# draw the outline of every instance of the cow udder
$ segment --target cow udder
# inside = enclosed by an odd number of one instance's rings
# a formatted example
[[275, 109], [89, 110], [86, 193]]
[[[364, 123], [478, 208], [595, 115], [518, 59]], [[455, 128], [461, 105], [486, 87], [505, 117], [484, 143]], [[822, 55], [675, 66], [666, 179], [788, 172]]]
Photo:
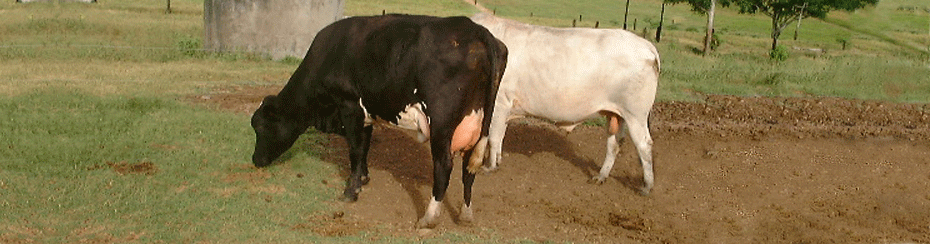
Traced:
[[464, 117], [460, 123], [456, 127], [453, 133], [452, 139], [450, 147], [450, 151], [454, 153], [457, 152], [470, 149], [477, 143], [480, 138], [483, 118], [483, 110], [479, 109], [472, 112], [472, 113]]

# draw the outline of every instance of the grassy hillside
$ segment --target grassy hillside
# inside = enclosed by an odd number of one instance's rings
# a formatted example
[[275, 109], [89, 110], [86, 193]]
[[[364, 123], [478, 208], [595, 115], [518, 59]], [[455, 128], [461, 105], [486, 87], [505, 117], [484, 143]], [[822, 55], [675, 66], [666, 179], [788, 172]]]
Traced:
[[[851, 38], [853, 42], [862, 42], [862, 46], [882, 46], [881, 42], [893, 40], [919, 48], [926, 53], [930, 40], [930, 15], [922, 9], [930, 10], [930, 1], [881, 0], [877, 6], [860, 10], [853, 13], [841, 12], [832, 12], [824, 21], [816, 19], [805, 19], [802, 23], [798, 41], [791, 41], [785, 44], [812, 48], [841, 49], [835, 38]], [[568, 26], [581, 15], [582, 19], [577, 26], [593, 26], [595, 21], [599, 21], [601, 27], [622, 28], [625, 1], [613, 0], [596, 0], [579, 2], [566, 0], [554, 0], [550, 1], [538, 0], [521, 1], [503, 0], [486, 0], [480, 2], [500, 15], [536, 24], [558, 26]], [[734, 9], [722, 8], [716, 13], [716, 28], [719, 34], [736, 49], [756, 45], [745, 41], [728, 41], [728, 36], [755, 38], [767, 45], [770, 34], [770, 20], [763, 15], [741, 15]], [[700, 42], [706, 21], [704, 16], [690, 11], [688, 4], [667, 5], [666, 14], [665, 31], [672, 35], [672, 39], [689, 39], [688, 42]], [[631, 1], [628, 19], [628, 28], [633, 29], [634, 21], [640, 34], [646, 27], [653, 34], [660, 20], [661, 0], [644, 0], [642, 1]], [[796, 25], [791, 25], [782, 36], [782, 41], [790, 41]], [[887, 52], [895, 52], [894, 48], [888, 48]], [[725, 53], [729, 49], [725, 47], [720, 50]], [[867, 50], [883, 49], [871, 47]]]
[[144, 1], [101, 1], [96, 4], [71, 3], [59, 4], [36, 3], [32, 4], [17, 4], [12, 1], [0, 2], [0, 63], [0, 94], [14, 94], [48, 86], [64, 86], [99, 94], [116, 93], [153, 93], [162, 95], [201, 92], [206, 88], [216, 85], [264, 83], [286, 79], [293, 68], [293, 63], [273, 62], [255, 55], [237, 54], [208, 55], [189, 48], [200, 49], [203, 38], [203, 1], [172, 0], [173, 15], [164, 14], [165, 1], [148, 0]]
[[[930, 9], [930, 1], [881, 0], [878, 5], [854, 12], [831, 12], [826, 19], [804, 19], [797, 40], [792, 40], [795, 24], [786, 29], [779, 43], [790, 48], [790, 57], [786, 62], [775, 63], [768, 60], [768, 49], [770, 45], [770, 19], [763, 15], [743, 15], [733, 9], [723, 8], [716, 14], [716, 32], [722, 44], [712, 56], [704, 57], [697, 54], [702, 47], [706, 17], [695, 13], [685, 4], [667, 6], [662, 42], [656, 44], [664, 61], [659, 94], [659, 100], [700, 99], [702, 94], [730, 94], [754, 96], [831, 96], [911, 102], [930, 102], [926, 93], [930, 90], [930, 15], [921, 9]], [[603, 28], [622, 28], [625, 1], [603, 0], [582, 1], [558, 0], [484, 0], [481, 4], [496, 11], [498, 15], [534, 24], [567, 27], [575, 20], [579, 27], [592, 27], [596, 21]], [[628, 29], [652, 40], [659, 22], [661, 0], [631, 1], [628, 19]], [[847, 50], [843, 50], [839, 39], [848, 40]]]
[[442, 16], [469, 15], [477, 11], [471, 6], [463, 1], [449, 0], [438, 1], [432, 0], [404, 0], [400, 1], [396, 0], [347, 0], [345, 6], [345, 14], [350, 16], [367, 15], [379, 15], [383, 13], [396, 13]]

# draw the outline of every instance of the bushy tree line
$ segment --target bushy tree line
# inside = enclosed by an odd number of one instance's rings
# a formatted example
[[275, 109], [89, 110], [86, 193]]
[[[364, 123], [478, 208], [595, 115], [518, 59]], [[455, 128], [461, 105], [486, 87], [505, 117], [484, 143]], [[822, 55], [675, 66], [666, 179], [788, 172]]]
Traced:
[[868, 6], [877, 4], [879, 0], [664, 0], [665, 3], [672, 4], [687, 3], [692, 7], [692, 11], [708, 15], [707, 34], [705, 38], [705, 42], [704, 53], [706, 54], [710, 51], [709, 46], [711, 42], [713, 31], [713, 19], [715, 10], [718, 5], [722, 7], [727, 7], [731, 6], [738, 7], [740, 13], [745, 14], [763, 14], [771, 18], [772, 23], [771, 28], [771, 33], [772, 43], [771, 50], [776, 51], [778, 40], [784, 30], [788, 25], [797, 22], [799, 26], [801, 20], [808, 17], [823, 18], [831, 11], [839, 10], [848, 11], [853, 11]]

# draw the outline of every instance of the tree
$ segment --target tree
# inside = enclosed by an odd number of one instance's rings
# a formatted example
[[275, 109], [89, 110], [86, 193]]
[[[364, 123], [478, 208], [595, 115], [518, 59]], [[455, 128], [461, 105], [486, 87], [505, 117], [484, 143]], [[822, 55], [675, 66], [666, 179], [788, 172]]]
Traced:
[[793, 22], [809, 17], [824, 18], [828, 12], [838, 10], [853, 11], [871, 5], [877, 4], [878, 0], [731, 0], [740, 7], [740, 13], [749, 14], [762, 13], [771, 18], [772, 22], [771, 36], [772, 40], [771, 50], [776, 50], [778, 39], [785, 28]]
[[699, 13], [706, 14], [708, 18], [707, 21], [706, 33], [704, 41], [703, 55], [707, 55], [711, 50], [710, 46], [713, 40], [714, 26], [714, 16], [717, 4], [719, 4], [724, 7], [728, 6], [732, 0], [665, 0], [665, 3], [677, 4], [678, 3], [688, 3], [692, 7], [692, 11]]

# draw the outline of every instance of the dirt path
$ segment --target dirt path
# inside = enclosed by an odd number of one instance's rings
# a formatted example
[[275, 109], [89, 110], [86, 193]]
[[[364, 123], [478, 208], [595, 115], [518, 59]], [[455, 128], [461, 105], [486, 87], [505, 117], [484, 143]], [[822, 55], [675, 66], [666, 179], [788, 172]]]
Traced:
[[[930, 105], [913, 105], [828, 98], [746, 98], [711, 95], [704, 103], [659, 102], [652, 112], [651, 127], [655, 143], [656, 186], [650, 196], [641, 196], [633, 189], [640, 184], [641, 170], [631, 143], [624, 143], [618, 162], [605, 185], [592, 185], [585, 182], [596, 173], [603, 158], [606, 136], [603, 128], [583, 125], [570, 134], [536, 120], [512, 120], [505, 141], [502, 169], [477, 176], [474, 205], [477, 222], [474, 226], [458, 226], [454, 221], [461, 203], [460, 167], [454, 172], [441, 223], [435, 233], [473, 233], [493, 238], [606, 243], [795, 243], [863, 243], [930, 242], [930, 164]], [[370, 154], [371, 183], [365, 187], [358, 202], [352, 204], [334, 203], [339, 217], [317, 233], [336, 235], [368, 230], [394, 235], [417, 236], [412, 227], [425, 208], [431, 182], [427, 145], [417, 143], [404, 131], [377, 127]], [[279, 88], [239, 87], [192, 99], [217, 102], [220, 107], [247, 113], [255, 108], [263, 95], [275, 93]], [[333, 135], [327, 146], [335, 149], [325, 155], [327, 161], [342, 165], [348, 164], [344, 140]]]
[[482, 12], [492, 14], [493, 12], [493, 11], [485, 7], [480, 3], [476, 0], [461, 0], [469, 4], [474, 5], [475, 8]]

